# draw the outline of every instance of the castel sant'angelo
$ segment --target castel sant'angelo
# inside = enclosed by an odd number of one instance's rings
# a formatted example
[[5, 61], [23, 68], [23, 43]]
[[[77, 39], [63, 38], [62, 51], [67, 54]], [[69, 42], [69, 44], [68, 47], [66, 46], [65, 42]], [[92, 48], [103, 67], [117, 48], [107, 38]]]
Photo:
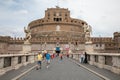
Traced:
[[9, 36], [0, 36], [0, 52], [1, 54], [10, 53], [18, 53], [23, 52], [24, 46], [26, 45], [30, 47], [31, 48], [30, 51], [33, 52], [37, 52], [42, 50], [55, 51], [57, 50], [55, 49], [62, 51], [70, 50], [71, 52], [80, 51], [84, 51], [86, 50], [85, 47], [87, 44], [87, 42], [91, 42], [92, 47], [93, 45], [93, 50], [96, 52], [118, 52], [120, 49], [120, 33], [118, 32], [114, 32], [113, 37], [91, 37], [91, 35], [92, 27], [86, 22], [84, 20], [72, 18], [70, 17], [70, 13], [69, 9], [63, 8], [61, 8], [57, 6], [58, 7], [53, 8], [49, 8], [45, 11], [45, 15], [43, 18], [35, 20], [29, 23], [28, 25], [24, 30], [26, 34], [26, 36], [24, 39], [20, 38], [13, 38]]

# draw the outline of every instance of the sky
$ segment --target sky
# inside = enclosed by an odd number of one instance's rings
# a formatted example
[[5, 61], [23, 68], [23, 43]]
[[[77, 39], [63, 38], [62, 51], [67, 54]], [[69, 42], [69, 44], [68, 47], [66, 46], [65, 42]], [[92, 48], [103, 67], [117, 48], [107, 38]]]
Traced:
[[59, 7], [64, 8], [68, 8], [70, 11], [71, 17], [74, 18], [80, 19], [85, 21], [90, 25], [92, 26], [92, 36], [97, 37], [101, 36], [102, 37], [112, 37], [114, 32], [120, 32], [120, 0], [0, 0], [0, 36], [6, 36], [19, 37], [23, 37], [25, 36], [24, 31], [24, 27], [27, 27], [30, 22], [37, 19], [43, 18], [45, 13], [45, 10], [47, 10], [47, 8], [55, 8], [56, 5], [59, 5]]

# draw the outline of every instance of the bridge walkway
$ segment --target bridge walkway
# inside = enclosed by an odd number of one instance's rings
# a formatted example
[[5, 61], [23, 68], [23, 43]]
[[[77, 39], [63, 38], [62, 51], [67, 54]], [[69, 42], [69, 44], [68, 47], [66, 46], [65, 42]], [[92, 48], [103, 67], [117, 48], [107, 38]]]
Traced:
[[[46, 65], [46, 63], [43, 63], [42, 68], [43, 69], [37, 70], [35, 68], [31, 69], [28, 73], [19, 78], [18, 80], [105, 80], [99, 76], [98, 76], [99, 74], [104, 76], [110, 79], [111, 80], [120, 80], [120, 75], [115, 74], [107, 70], [101, 69], [98, 68], [87, 64], [81, 64], [77, 61], [76, 61], [69, 59], [65, 58], [61, 61], [60, 62], [59, 58], [58, 58], [51, 60], [51, 63], [49, 68], [47, 70]], [[0, 80], [11, 80], [17, 76], [23, 73], [24, 72], [25, 72], [32, 67], [36, 65], [36, 63], [32, 63], [34, 64], [30, 64], [26, 66], [24, 66], [16, 70], [12, 70], [1, 76], [0, 75]], [[97, 75], [90, 71], [84, 68], [83, 67], [83, 66], [93, 71], [98, 73], [98, 75]]]

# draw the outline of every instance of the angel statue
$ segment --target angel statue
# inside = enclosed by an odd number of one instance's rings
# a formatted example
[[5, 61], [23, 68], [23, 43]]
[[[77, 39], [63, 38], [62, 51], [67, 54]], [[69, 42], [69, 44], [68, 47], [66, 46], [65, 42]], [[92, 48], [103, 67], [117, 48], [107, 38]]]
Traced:
[[28, 41], [28, 43], [31, 38], [31, 33], [29, 27], [27, 30], [24, 26], [24, 31], [26, 34], [25, 41]]
[[92, 31], [92, 29], [90, 25], [88, 25], [84, 24], [84, 29], [85, 35], [85, 39], [87, 42], [91, 41], [90, 35]]

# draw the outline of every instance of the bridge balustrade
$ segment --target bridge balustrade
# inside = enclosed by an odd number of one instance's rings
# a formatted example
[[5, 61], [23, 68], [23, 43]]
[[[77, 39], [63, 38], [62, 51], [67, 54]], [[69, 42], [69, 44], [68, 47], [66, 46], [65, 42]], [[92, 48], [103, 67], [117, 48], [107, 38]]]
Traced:
[[[88, 54], [87, 52], [87, 59], [89, 64], [92, 65], [96, 66], [97, 67], [106, 69], [111, 71], [117, 74], [120, 74], [120, 54], [112, 53], [113, 54], [109, 53], [90, 53]], [[76, 60], [79, 60], [80, 58], [80, 54], [73, 54], [75, 53], [71, 54], [70, 53], [70, 57]]]
[[24, 66], [30, 63], [33, 63], [35, 60], [35, 54], [29, 53], [31, 54], [4, 54], [0, 55], [0, 75], [1, 75], [8, 71], [13, 69], [17, 69], [22, 66]]

